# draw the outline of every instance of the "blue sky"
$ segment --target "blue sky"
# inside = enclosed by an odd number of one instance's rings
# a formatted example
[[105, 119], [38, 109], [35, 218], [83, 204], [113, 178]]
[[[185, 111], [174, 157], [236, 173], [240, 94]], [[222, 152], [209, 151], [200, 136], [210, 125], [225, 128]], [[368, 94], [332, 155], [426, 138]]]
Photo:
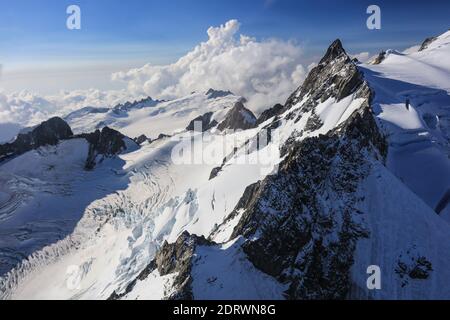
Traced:
[[[4, 73], [10, 77], [9, 88], [29, 87], [45, 90], [36, 84], [43, 75], [42, 70], [49, 70], [45, 76], [49, 77], [53, 73], [64, 72], [77, 78], [76, 73], [95, 64], [96, 68], [86, 85], [97, 85], [108, 77], [111, 72], [142, 65], [148, 62], [155, 64], [166, 64], [174, 61], [189, 51], [197, 44], [207, 39], [206, 31], [208, 27], [220, 25], [231, 19], [237, 19], [241, 24], [240, 33], [261, 39], [272, 37], [299, 42], [304, 49], [304, 58], [306, 62], [314, 61], [321, 55], [329, 43], [336, 38], [341, 38], [347, 50], [353, 53], [367, 51], [374, 53], [386, 48], [403, 49], [422, 41], [425, 37], [445, 32], [450, 26], [450, 1], [362, 1], [240, 0], [79, 0], [0, 0], [0, 62], [3, 66]], [[380, 5], [382, 12], [382, 30], [371, 31], [366, 28], [366, 7], [371, 4]], [[66, 28], [66, 7], [71, 4], [80, 5], [82, 14], [82, 30], [71, 31]], [[69, 87], [78, 85], [76, 80]], [[111, 84], [104, 84], [105, 88]]]

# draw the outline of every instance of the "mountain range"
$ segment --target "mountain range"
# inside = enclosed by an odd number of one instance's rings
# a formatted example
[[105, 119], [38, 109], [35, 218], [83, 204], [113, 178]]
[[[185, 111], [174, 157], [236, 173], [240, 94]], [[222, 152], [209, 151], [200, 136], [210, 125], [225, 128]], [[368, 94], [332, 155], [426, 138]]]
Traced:
[[[14, 141], [0, 146], [0, 298], [5, 299], [337, 299], [450, 299], [450, 59], [450, 35], [449, 31], [439, 36], [427, 39], [417, 51], [404, 53], [393, 50], [384, 51], [370, 63], [360, 63], [348, 55], [339, 39], [334, 41], [303, 83], [282, 103], [269, 108], [257, 117], [245, 105], [247, 100], [228, 91], [212, 89], [169, 101], [146, 99], [119, 105], [113, 108], [83, 108], [61, 118], [53, 118], [19, 134]], [[380, 269], [381, 289], [367, 287], [368, 271], [373, 265]]]

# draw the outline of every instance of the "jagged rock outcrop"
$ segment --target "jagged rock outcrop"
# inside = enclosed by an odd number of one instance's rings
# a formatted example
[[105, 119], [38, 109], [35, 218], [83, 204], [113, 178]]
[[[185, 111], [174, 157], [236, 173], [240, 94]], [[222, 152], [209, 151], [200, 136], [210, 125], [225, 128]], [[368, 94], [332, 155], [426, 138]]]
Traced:
[[138, 137], [134, 138], [133, 140], [139, 145], [143, 144], [145, 142], [151, 142], [151, 139], [147, 138], [147, 136], [143, 134]]
[[170, 136], [172, 135], [169, 135], [161, 133], [162, 134], [159, 134], [157, 138], [152, 141], [156, 141], [161, 140], [168, 138], [172, 137]]
[[0, 145], [0, 161], [1, 161], [7, 158], [19, 155], [31, 150], [47, 145], [55, 145], [62, 140], [72, 138], [73, 133], [69, 125], [62, 119], [58, 117], [54, 117], [42, 123], [27, 133], [19, 134], [15, 140], [11, 143]]
[[19, 134], [15, 140], [11, 143], [0, 145], [0, 161], [16, 156], [37, 148], [48, 145], [56, 145], [61, 141], [76, 138], [85, 138], [89, 143], [89, 150], [85, 166], [88, 171], [94, 168], [97, 160], [97, 156], [110, 157], [118, 154], [127, 149], [125, 141], [126, 137], [119, 132], [115, 130], [105, 127], [101, 130], [97, 130], [93, 133], [74, 135], [69, 125], [62, 119], [58, 117], [54, 117], [42, 123], [27, 133]]
[[306, 131], [312, 131], [310, 132], [317, 130], [322, 127], [323, 123], [323, 122], [320, 118], [315, 112], [313, 109], [311, 115], [308, 119], [304, 129]]
[[271, 108], [264, 111], [263, 112], [258, 118], [256, 124], [257, 126], [274, 117], [279, 115], [285, 110], [284, 106], [280, 104], [277, 104]]
[[150, 97], [148, 97], [137, 101], [131, 102], [129, 101], [122, 104], [119, 104], [112, 108], [112, 111], [116, 114], [120, 114], [124, 112], [127, 112], [136, 109], [140, 109], [149, 107], [153, 107], [160, 103], [165, 101], [155, 100], [154, 100]]
[[442, 214], [441, 213], [445, 208], [449, 206], [450, 202], [450, 189], [446, 191], [446, 192], [437, 205], [435, 209], [435, 210], [438, 214]]
[[255, 116], [251, 111], [246, 108], [242, 102], [237, 102], [231, 110], [227, 114], [225, 118], [218, 126], [218, 130], [222, 131], [229, 130], [244, 130], [254, 128], [257, 120]]
[[191, 277], [191, 271], [192, 261], [197, 245], [211, 245], [211, 243], [203, 237], [199, 237], [194, 235], [190, 235], [188, 232], [184, 232], [177, 240], [175, 243], [171, 244], [165, 243], [156, 255], [155, 259], [157, 268], [161, 275], [166, 275], [174, 273], [178, 273], [174, 283], [176, 290], [176, 292], [167, 299], [174, 300], [182, 300], [193, 299], [191, 287], [192, 278]]
[[126, 150], [126, 145], [124, 140], [126, 137], [122, 134], [116, 130], [105, 127], [101, 130], [97, 130], [93, 133], [87, 134], [82, 134], [78, 136], [84, 138], [89, 142], [89, 151], [85, 167], [88, 170], [92, 170], [95, 166], [97, 162], [97, 157], [100, 155], [104, 157], [110, 157], [118, 154]]
[[218, 122], [217, 121], [212, 119], [213, 113], [214, 112], [209, 112], [196, 118], [192, 120], [189, 124], [186, 129], [187, 131], [191, 131], [200, 130], [200, 132], [205, 132], [216, 126], [217, 126]]
[[386, 144], [379, 132], [369, 108], [364, 108], [361, 112], [354, 115], [341, 127], [326, 135], [306, 139], [301, 142], [294, 142], [280, 167], [279, 172], [248, 188], [232, 215], [236, 215], [238, 211], [244, 210], [244, 214], [235, 229], [231, 238], [242, 236], [248, 239], [243, 246], [250, 260], [257, 268], [289, 285], [288, 296], [292, 299], [345, 299], [350, 287], [349, 273], [357, 240], [368, 235], [363, 225], [359, 223], [357, 218], [361, 213], [357, 207], [358, 200], [356, 193], [359, 182], [369, 173], [370, 163], [366, 157], [381, 158], [385, 156]]
[[410, 282], [416, 279], [424, 280], [428, 279], [433, 271], [433, 267], [431, 262], [421, 253], [417, 252], [416, 246], [413, 246], [406, 251], [402, 253], [398, 258], [397, 265], [395, 269], [395, 272], [401, 280], [402, 287], [408, 286]]
[[191, 277], [192, 262], [197, 246], [209, 246], [215, 244], [202, 237], [192, 235], [187, 232], [183, 232], [178, 238], [176, 242], [170, 244], [166, 241], [157, 252], [155, 257], [147, 267], [141, 272], [137, 278], [128, 285], [124, 292], [119, 294], [115, 292], [110, 296], [109, 300], [116, 300], [121, 298], [133, 290], [133, 288], [138, 280], [145, 280], [153, 271], [158, 270], [159, 275], [163, 276], [176, 273], [177, 275], [173, 283], [172, 294], [166, 297], [167, 300], [191, 300], [194, 298], [192, 292], [192, 275]]
[[385, 59], [387, 54], [386, 51], [381, 51], [383, 52], [380, 52], [376, 58], [371, 62], [371, 64], [376, 65], [381, 64]]
[[422, 44], [418, 51], [419, 51], [419, 52], [424, 50], [428, 48], [429, 45], [437, 39], [437, 37], [428, 37], [430, 38], [426, 38]]
[[211, 88], [211, 89], [208, 90], [205, 95], [208, 96], [208, 99], [216, 99], [222, 97], [228, 96], [229, 95], [233, 95], [233, 93], [231, 91], [215, 90]]
[[[307, 100], [302, 108], [303, 112], [307, 112], [313, 109], [317, 104], [317, 102], [323, 102], [332, 97], [339, 101], [353, 93], [360, 87], [363, 82], [363, 77], [352, 60], [343, 49], [341, 41], [338, 39], [333, 42], [320, 62], [308, 75], [302, 86], [299, 87], [288, 99], [285, 105], [288, 110], [307, 97]], [[367, 94], [362, 93], [363, 96]]]
[[288, 109], [304, 99], [304, 105], [298, 110], [294, 110], [293, 116], [297, 117], [312, 110], [311, 131], [322, 125], [319, 118], [313, 116], [317, 104], [331, 97], [339, 100], [351, 94], [365, 99], [360, 108], [343, 123], [324, 135], [297, 140], [295, 131], [282, 148], [283, 160], [277, 173], [269, 176], [259, 182], [248, 187], [235, 209], [225, 221], [229, 221], [243, 211], [242, 217], [233, 232], [231, 239], [242, 236], [246, 239], [243, 248], [250, 261], [259, 269], [289, 286], [286, 295], [291, 299], [345, 299], [351, 287], [350, 273], [357, 241], [370, 235], [358, 217], [363, 214], [357, 205], [363, 200], [357, 195], [358, 185], [369, 174], [372, 161], [384, 162], [387, 152], [387, 143], [378, 128], [370, 108], [371, 92], [362, 76], [337, 39], [331, 46], [318, 66], [312, 70], [304, 84], [290, 98], [287, 103]]

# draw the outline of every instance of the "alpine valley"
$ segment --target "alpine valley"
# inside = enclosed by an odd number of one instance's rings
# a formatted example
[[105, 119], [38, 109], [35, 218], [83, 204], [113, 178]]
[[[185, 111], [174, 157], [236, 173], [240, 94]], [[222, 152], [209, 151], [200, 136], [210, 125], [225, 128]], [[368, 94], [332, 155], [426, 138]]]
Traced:
[[[247, 108], [245, 99], [221, 88], [191, 94], [175, 100], [161, 101], [150, 98], [106, 108], [85, 107], [62, 117], [56, 117], [21, 132], [14, 141], [0, 145], [0, 299], [432, 299], [450, 299], [450, 35], [449, 31], [439, 36], [428, 39], [414, 52], [385, 51], [369, 63], [361, 63], [348, 55], [339, 40], [334, 41], [303, 83], [284, 103], [269, 108], [257, 117]], [[371, 290], [367, 285], [369, 266], [379, 266], [381, 290]], [[181, 148], [194, 140], [201, 140], [201, 148], [189, 148], [188, 161], [175, 161]], [[221, 154], [215, 162], [204, 159], [206, 151]]]

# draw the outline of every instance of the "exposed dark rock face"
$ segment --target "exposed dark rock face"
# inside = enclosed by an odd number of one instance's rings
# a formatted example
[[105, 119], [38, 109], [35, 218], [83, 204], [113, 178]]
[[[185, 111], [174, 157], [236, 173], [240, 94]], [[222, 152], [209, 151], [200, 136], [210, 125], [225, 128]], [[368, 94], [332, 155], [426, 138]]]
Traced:
[[450, 188], [444, 195], [439, 202], [436, 207], [435, 210], [438, 214], [441, 214], [444, 209], [450, 204]]
[[0, 145], [0, 161], [10, 157], [20, 155], [28, 151], [47, 145], [55, 145], [62, 140], [71, 138], [73, 135], [71, 128], [64, 120], [58, 117], [54, 117], [42, 123], [29, 132], [24, 134], [19, 134], [15, 140], [11, 143]]
[[208, 99], [218, 99], [216, 98], [224, 97], [229, 95], [233, 95], [234, 94], [230, 91], [215, 90], [211, 88], [206, 93], [206, 94], [208, 97]]
[[190, 122], [186, 129], [188, 131], [193, 131], [196, 129], [201, 129], [201, 132], [205, 132], [216, 126], [217, 126], [218, 122], [216, 120], [212, 120], [213, 112], [209, 112], [196, 118]]
[[289, 285], [288, 297], [292, 299], [345, 299], [350, 287], [349, 270], [353, 263], [353, 253], [358, 239], [369, 236], [364, 226], [359, 223], [357, 218], [361, 213], [357, 207], [358, 199], [355, 195], [359, 183], [369, 172], [370, 165], [366, 157], [382, 157], [386, 146], [383, 138], [378, 132], [374, 119], [368, 108], [364, 108], [360, 113], [356, 113], [347, 123], [329, 134], [307, 139], [301, 142], [293, 142], [292, 150], [281, 164], [279, 172], [254, 185], [248, 187], [232, 215], [236, 215], [238, 210], [244, 210], [244, 214], [233, 232], [232, 238], [243, 236], [247, 239], [243, 247], [249, 258], [257, 268]]
[[271, 108], [266, 110], [261, 114], [257, 120], [256, 125], [259, 125], [272, 118], [279, 115], [285, 110], [284, 106], [280, 104], [277, 104]]
[[313, 109], [317, 104], [317, 102], [323, 102], [332, 97], [338, 101], [348, 96], [356, 91], [364, 82], [362, 74], [358, 70], [355, 64], [342, 47], [341, 41], [336, 40], [330, 47], [325, 55], [320, 62], [309, 74], [301, 87], [296, 90], [288, 99], [285, 105], [287, 110], [301, 101], [309, 95], [307, 100], [304, 104], [302, 111], [307, 112]]
[[437, 39], [437, 37], [430, 37], [426, 39], [425, 40], [422, 44], [419, 50], [419, 52], [424, 50], [428, 48], [429, 45]]
[[223, 131], [228, 129], [231, 130], [244, 130], [254, 128], [256, 124], [256, 118], [253, 113], [244, 106], [242, 102], [237, 102], [231, 110], [227, 114], [223, 122], [218, 125], [218, 130]]
[[101, 131], [97, 130], [93, 133], [80, 135], [80, 137], [84, 138], [90, 143], [88, 156], [85, 167], [87, 170], [91, 170], [95, 167], [97, 160], [97, 156], [101, 155], [106, 157], [110, 157], [118, 154], [126, 150], [126, 145], [124, 141], [125, 136], [119, 132], [108, 127], [104, 127]]
[[401, 281], [402, 287], [407, 286], [411, 280], [424, 280], [428, 279], [432, 271], [433, 271], [432, 264], [426, 257], [422, 255], [417, 253], [415, 246], [414, 246], [401, 255], [400, 254], [395, 271], [398, 275]]
[[336, 39], [328, 48], [326, 53], [319, 63], [319, 64], [328, 63], [336, 59], [342, 55], [342, 54], [346, 54], [341, 42], [340, 39]]
[[129, 283], [125, 289], [125, 291], [119, 294], [115, 291], [111, 294], [111, 296], [106, 300], [118, 300], [122, 298], [132, 291], [138, 281], [142, 281], [144, 280], [157, 268], [155, 259], [154, 261], [153, 259], [148, 266], [130, 283]]
[[246, 239], [243, 248], [249, 259], [257, 268], [290, 286], [285, 295], [290, 299], [345, 299], [351, 286], [349, 271], [352, 265], [357, 241], [370, 235], [359, 217], [365, 213], [360, 211], [359, 203], [363, 201], [357, 194], [360, 183], [369, 174], [372, 161], [384, 161], [387, 151], [387, 143], [379, 131], [370, 107], [371, 92], [363, 77], [337, 40], [333, 43], [318, 66], [311, 71], [304, 84], [291, 96], [286, 104], [286, 111], [300, 101], [304, 103], [300, 109], [294, 110], [291, 119], [297, 119], [306, 112], [312, 111], [309, 130], [314, 130], [322, 125], [319, 117], [314, 115], [314, 110], [318, 103], [331, 97], [339, 100], [352, 94], [365, 100], [360, 109], [338, 127], [324, 135], [297, 140], [299, 133], [295, 132], [282, 148], [283, 159], [278, 172], [247, 188], [239, 203], [224, 223], [235, 217], [240, 212], [244, 213], [230, 238], [242, 236]]
[[155, 100], [154, 100], [150, 97], [148, 97], [141, 100], [132, 102], [127, 102], [123, 104], [119, 104], [112, 108], [112, 111], [116, 114], [120, 114], [123, 112], [127, 112], [136, 109], [140, 109], [149, 107], [153, 107], [160, 103], [165, 101]]
[[166, 138], [170, 138], [172, 136], [165, 134], [162, 133], [158, 135], [158, 137], [153, 141], [161, 140]]
[[169, 300], [191, 300], [194, 298], [192, 292], [192, 279], [191, 275], [192, 263], [197, 246], [209, 246], [215, 244], [202, 237], [192, 235], [187, 232], [183, 232], [179, 237], [175, 243], [170, 244], [166, 241], [158, 251], [154, 259], [140, 274], [134, 281], [129, 284], [124, 292], [120, 294], [114, 292], [109, 299], [116, 300], [124, 296], [132, 290], [138, 280], [145, 280], [156, 268], [161, 276], [177, 273], [172, 289], [175, 291], [166, 297]]
[[88, 171], [95, 167], [97, 156], [101, 155], [105, 157], [110, 157], [118, 154], [126, 149], [126, 145], [124, 140], [126, 137], [117, 131], [106, 127], [101, 131], [97, 129], [94, 133], [86, 134], [82, 134], [74, 136], [70, 127], [62, 118], [54, 117], [42, 123], [31, 131], [25, 134], [19, 134], [15, 141], [11, 143], [0, 145], [0, 161], [10, 157], [16, 156], [37, 148], [48, 145], [57, 145], [60, 141], [75, 138], [85, 138], [89, 143], [89, 151], [85, 166]]
[[320, 129], [323, 125], [323, 123], [319, 116], [313, 110], [311, 115], [308, 120], [305, 126], [305, 131], [314, 131]]
[[143, 143], [149, 141], [147, 142], [151, 142], [151, 139], [147, 138], [146, 135], [143, 134], [138, 137], [134, 139], [133, 139], [138, 145], [142, 145]]
[[210, 174], [209, 180], [211, 180], [217, 177], [220, 172], [221, 172], [222, 168], [223, 167], [217, 167], [213, 168]]
[[184, 232], [177, 240], [175, 243], [171, 244], [165, 243], [156, 255], [155, 259], [158, 271], [162, 275], [166, 275], [174, 273], [178, 273], [174, 283], [176, 289], [175, 293], [168, 297], [169, 300], [189, 300], [193, 298], [191, 286], [192, 280], [191, 274], [192, 260], [197, 246], [208, 246], [214, 244], [203, 237], [199, 237], [195, 235], [191, 235], [187, 232]]
[[213, 168], [210, 174], [209, 180], [211, 180], [218, 176], [218, 175], [229, 160], [235, 155], [239, 148], [235, 147], [232, 152], [223, 159], [222, 162], [221, 166]]
[[373, 65], [377, 65], [382, 63], [385, 59], [386, 57], [386, 53], [387, 55], [386, 51], [383, 51], [378, 54], [378, 55], [372, 62]]

